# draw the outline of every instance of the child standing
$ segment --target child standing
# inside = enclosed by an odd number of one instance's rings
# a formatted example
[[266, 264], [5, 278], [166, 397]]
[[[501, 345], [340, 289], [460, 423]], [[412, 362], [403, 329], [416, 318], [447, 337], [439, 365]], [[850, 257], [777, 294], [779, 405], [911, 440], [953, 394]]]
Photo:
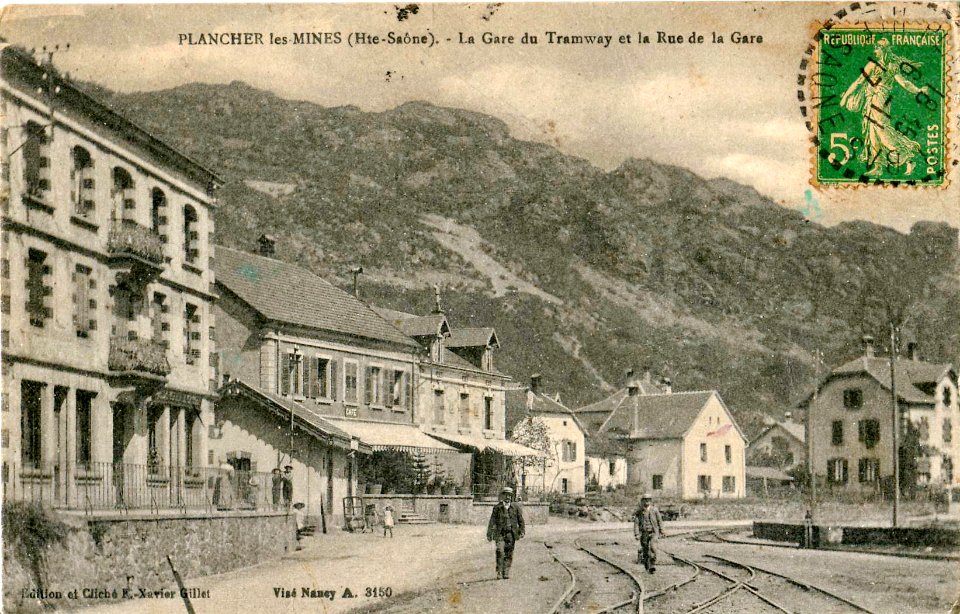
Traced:
[[388, 532], [389, 532], [391, 538], [393, 538], [393, 534], [394, 520], [393, 510], [392, 506], [388, 505], [385, 507], [384, 514], [383, 524], [384, 530], [384, 537], [386, 537]]

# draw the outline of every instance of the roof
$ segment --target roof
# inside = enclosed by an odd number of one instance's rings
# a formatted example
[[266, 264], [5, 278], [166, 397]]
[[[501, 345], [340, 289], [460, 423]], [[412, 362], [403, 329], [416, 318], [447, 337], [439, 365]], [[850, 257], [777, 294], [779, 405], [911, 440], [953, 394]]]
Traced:
[[747, 478], [768, 479], [780, 481], [794, 481], [794, 478], [776, 467], [754, 466], [748, 466], [745, 467], [745, 474]]
[[779, 428], [803, 444], [805, 441], [805, 426], [799, 423], [787, 421], [782, 422], [777, 422], [766, 429], [758, 436], [753, 441], [757, 441], [772, 430]]
[[[935, 404], [935, 397], [917, 386], [938, 382], [954, 370], [950, 363], [931, 363], [926, 361], [897, 358], [894, 362], [895, 377], [897, 386], [897, 396], [902, 402], [922, 404]], [[886, 357], [860, 356], [836, 368], [819, 384], [818, 391], [828, 382], [836, 378], [867, 374], [884, 388], [890, 391], [890, 359]], [[812, 392], [798, 405], [802, 407], [808, 404], [812, 396]]]
[[509, 430], [526, 416], [531, 415], [557, 414], [570, 417], [585, 434], [587, 431], [580, 419], [572, 410], [561, 403], [555, 398], [541, 392], [533, 393], [527, 387], [506, 390], [506, 415], [507, 429]]
[[392, 343], [410, 348], [418, 347], [416, 343], [381, 317], [370, 307], [355, 297], [303, 268], [274, 259], [217, 245], [214, 266], [216, 281], [268, 320]]
[[2, 49], [2, 71], [5, 79], [15, 78], [19, 86], [28, 86], [30, 95], [35, 95], [36, 89], [57, 86], [59, 90], [56, 95], [59, 104], [77, 110], [91, 119], [99, 129], [111, 131], [129, 143], [159, 160], [162, 164], [175, 169], [207, 189], [223, 185], [223, 180], [201, 164], [160, 140], [144, 129], [77, 87], [72, 81], [61, 76], [56, 69], [46, 65], [40, 66], [26, 51], [10, 45], [0, 45]]
[[327, 420], [371, 446], [373, 450], [398, 449], [408, 450], [412, 449], [423, 450], [432, 453], [439, 453], [456, 452], [455, 448], [440, 442], [430, 437], [413, 424], [388, 423], [375, 421], [327, 417]]
[[[241, 380], [232, 380], [220, 388], [218, 392], [223, 398], [241, 395], [254, 400], [284, 417], [288, 417], [293, 413], [294, 420], [322, 439], [332, 440], [334, 444], [347, 449], [351, 449], [350, 443], [353, 438], [351, 434], [297, 402], [292, 400], [249, 384]], [[360, 451], [369, 452], [370, 448], [360, 441]]]
[[490, 346], [499, 347], [499, 342], [495, 330], [491, 327], [479, 327], [475, 328], [464, 328], [452, 329], [449, 336], [445, 342], [446, 347], [452, 348], [471, 347], [486, 347]]
[[[733, 424], [742, 437], [746, 438], [717, 392], [712, 391], [695, 391], [661, 394], [628, 396], [624, 391], [619, 391], [601, 402], [582, 408], [576, 412], [579, 417], [589, 416], [590, 424], [597, 424], [601, 415], [606, 415], [606, 419], [598, 427], [591, 431], [591, 435], [605, 433], [616, 434], [628, 439], [676, 439], [683, 438], [710, 399], [715, 397], [727, 412]], [[636, 429], [633, 416], [635, 412], [639, 414]]]
[[382, 308], [374, 307], [373, 309], [383, 318], [406, 335], [413, 337], [434, 337], [451, 332], [445, 314], [431, 314], [423, 316]]

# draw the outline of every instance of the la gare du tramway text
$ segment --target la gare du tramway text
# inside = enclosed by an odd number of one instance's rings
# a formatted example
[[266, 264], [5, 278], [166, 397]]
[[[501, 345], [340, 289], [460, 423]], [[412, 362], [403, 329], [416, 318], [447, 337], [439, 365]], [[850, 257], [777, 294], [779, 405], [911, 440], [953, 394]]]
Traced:
[[[433, 45], [435, 40], [432, 34], [417, 34], [389, 32], [384, 36], [362, 32], [356, 32], [345, 35], [341, 32], [304, 32], [285, 35], [255, 32], [230, 32], [178, 33], [178, 45], [183, 46], [243, 46], [270, 45], [337, 45], [347, 41], [353, 44]], [[615, 41], [619, 44], [682, 44], [686, 43], [701, 44], [708, 40], [712, 43], [725, 43], [724, 36], [711, 31], [709, 40], [704, 35], [693, 32], [688, 35], [657, 31], [653, 34], [640, 32], [614, 35], [597, 34], [593, 35], [563, 34], [553, 31], [547, 31], [541, 36], [525, 33], [521, 36], [483, 32], [479, 37], [479, 43], [486, 45], [539, 44], [541, 40], [550, 45], [597, 45], [607, 48]], [[727, 39], [734, 44], [763, 44], [763, 36], [733, 31]], [[458, 31], [457, 43], [462, 44], [477, 44], [478, 37]]]

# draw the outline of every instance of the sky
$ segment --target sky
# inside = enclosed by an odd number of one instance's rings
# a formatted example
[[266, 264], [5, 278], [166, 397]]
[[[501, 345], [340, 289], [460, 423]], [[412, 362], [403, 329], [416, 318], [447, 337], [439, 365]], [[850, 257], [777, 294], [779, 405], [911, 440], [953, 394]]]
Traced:
[[[69, 50], [57, 52], [53, 61], [72, 76], [124, 92], [158, 90], [192, 82], [223, 83], [239, 80], [284, 97], [330, 106], [353, 105], [367, 111], [383, 111], [413, 99], [490, 114], [506, 122], [515, 138], [545, 142], [610, 171], [629, 158], [644, 158], [685, 167], [705, 177], [726, 177], [752, 186], [784, 206], [802, 210], [813, 222], [830, 225], [849, 220], [867, 220], [906, 231], [918, 220], [946, 221], [960, 227], [960, 180], [955, 175], [948, 189], [814, 188], [809, 184], [810, 140], [798, 102], [797, 79], [815, 21], [825, 19], [843, 5], [824, 3], [724, 3], [681, 4], [426, 4], [400, 22], [395, 5], [55, 5], [6, 7], [0, 17], [0, 36], [29, 48], [70, 44]], [[296, 45], [216, 46], [179, 44], [181, 34], [248, 32], [291, 37], [294, 32], [341, 32], [339, 45]], [[384, 37], [389, 33], [435, 36], [434, 47], [384, 44], [347, 46], [347, 33], [363, 32]], [[612, 35], [610, 46], [548, 44], [546, 33]], [[763, 43], [732, 43], [729, 36], [734, 32], [763, 36]], [[481, 44], [482, 33], [515, 37], [513, 44]], [[657, 44], [657, 32], [681, 36], [682, 44]], [[538, 45], [519, 44], [525, 31], [538, 36]], [[687, 42], [692, 32], [705, 36], [702, 45]], [[650, 44], [637, 44], [638, 31], [651, 37]], [[725, 44], [712, 44], [712, 32], [724, 36]], [[476, 44], [460, 44], [460, 35], [474, 37]], [[631, 35], [631, 44], [618, 43], [622, 34]]]

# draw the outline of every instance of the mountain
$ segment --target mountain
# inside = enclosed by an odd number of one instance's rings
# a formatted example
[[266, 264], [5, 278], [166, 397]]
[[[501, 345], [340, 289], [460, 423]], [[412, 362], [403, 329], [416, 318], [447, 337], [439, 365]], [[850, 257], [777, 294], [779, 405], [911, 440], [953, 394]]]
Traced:
[[960, 355], [960, 273], [956, 229], [941, 223], [919, 222], [906, 234], [861, 221], [823, 228], [746, 187], [725, 179], [707, 180], [681, 168], [631, 158], [609, 173], [544, 144], [514, 139], [503, 121], [477, 113], [414, 101], [380, 113], [287, 100], [238, 82], [223, 85], [191, 84], [164, 91], [120, 95], [98, 88], [96, 93], [110, 105], [226, 178], [216, 217], [218, 243], [249, 250], [262, 231], [279, 236], [278, 257], [306, 267], [349, 289], [351, 267], [363, 264], [362, 295], [368, 302], [421, 313], [433, 307], [433, 284], [442, 286], [444, 306], [454, 326], [494, 325], [502, 339], [497, 366], [522, 382], [537, 370], [571, 407], [591, 402], [622, 382], [625, 368], [645, 366], [673, 378], [675, 389], [715, 388], [748, 426], [762, 413], [780, 413], [801, 396], [814, 377], [813, 350], [821, 349], [829, 366], [858, 353], [863, 333], [886, 339], [888, 319], [909, 315], [906, 330], [929, 359], [957, 361]]

